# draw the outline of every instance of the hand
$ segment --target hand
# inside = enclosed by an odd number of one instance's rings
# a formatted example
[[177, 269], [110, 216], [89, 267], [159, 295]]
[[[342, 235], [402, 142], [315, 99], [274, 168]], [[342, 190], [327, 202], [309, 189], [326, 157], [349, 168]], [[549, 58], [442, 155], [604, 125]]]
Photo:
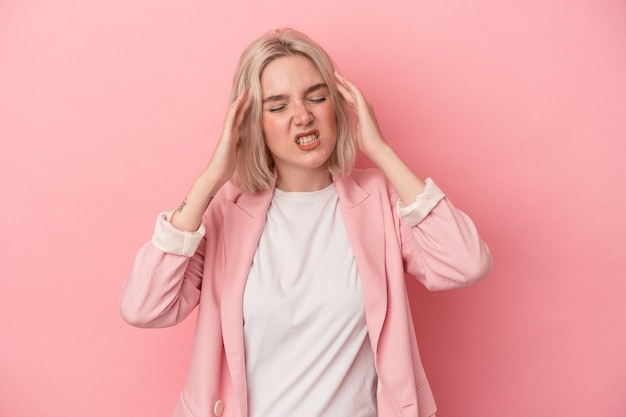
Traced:
[[194, 182], [179, 207], [174, 212], [171, 219], [172, 226], [181, 230], [190, 231], [197, 231], [201, 223], [203, 214], [214, 195], [233, 175], [236, 165], [236, 149], [240, 136], [240, 128], [247, 110], [250, 104], [250, 98], [246, 91], [242, 91], [238, 98], [232, 103], [226, 114], [222, 132], [212, 156], [206, 168]]
[[346, 101], [354, 110], [357, 118], [356, 141], [361, 151], [368, 157], [372, 159], [386, 142], [385, 142], [377, 121], [373, 108], [366, 100], [361, 91], [352, 83], [337, 72], [334, 73], [337, 81], [336, 85], [340, 93]]
[[358, 119], [356, 137], [357, 143], [362, 152], [378, 166], [392, 184], [401, 200], [407, 204], [413, 202], [418, 194], [423, 192], [425, 184], [384, 140], [372, 107], [365, 99], [362, 93], [356, 86], [335, 71], [337, 81], [336, 85], [341, 95], [354, 110]]
[[245, 90], [240, 93], [238, 98], [232, 103], [226, 113], [222, 132], [205, 172], [212, 180], [212, 182], [218, 189], [231, 178], [236, 167], [236, 148], [240, 138], [240, 129], [245, 115], [250, 105], [250, 96]]

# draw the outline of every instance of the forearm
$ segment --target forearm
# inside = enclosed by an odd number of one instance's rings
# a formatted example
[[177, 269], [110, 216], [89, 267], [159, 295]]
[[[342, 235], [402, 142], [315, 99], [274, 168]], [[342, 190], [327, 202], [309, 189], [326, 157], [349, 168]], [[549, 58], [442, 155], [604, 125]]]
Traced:
[[407, 205], [413, 202], [418, 194], [424, 192], [425, 182], [414, 173], [389, 145], [381, 141], [380, 145], [374, 150], [368, 152], [368, 156], [378, 167], [383, 172], [394, 188], [402, 202]]
[[338, 82], [336, 86], [344, 99], [355, 111], [358, 119], [356, 133], [356, 139], [360, 150], [381, 169], [393, 186], [402, 202], [408, 204], [414, 201], [417, 195], [422, 193], [426, 183], [414, 173], [385, 141], [375, 116], [372, 106], [367, 102], [359, 89], [352, 83], [339, 74], [335, 73]]
[[174, 212], [171, 221], [172, 226], [180, 230], [192, 232], [197, 231], [202, 221], [202, 217], [210, 202], [221, 186], [211, 178], [207, 171], [205, 171], [195, 179], [186, 196]]
[[239, 129], [250, 102], [250, 98], [243, 89], [239, 96], [230, 106], [226, 116], [222, 133], [211, 158], [206, 168], [196, 179], [171, 219], [171, 224], [180, 230], [192, 232], [197, 231], [201, 223], [203, 215], [212, 199], [220, 188], [230, 179], [234, 172], [236, 163], [236, 146], [239, 139]]

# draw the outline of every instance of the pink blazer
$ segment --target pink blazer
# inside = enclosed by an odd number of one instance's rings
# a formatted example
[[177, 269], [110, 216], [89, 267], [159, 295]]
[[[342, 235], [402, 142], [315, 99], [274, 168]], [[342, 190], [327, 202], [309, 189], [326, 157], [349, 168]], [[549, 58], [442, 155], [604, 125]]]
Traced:
[[[467, 286], [486, 276], [492, 269], [491, 253], [479, 236], [472, 221], [446, 198], [442, 199], [418, 225], [411, 227], [400, 220], [395, 205], [398, 197], [379, 170], [354, 170], [351, 175], [333, 178], [338, 193], [343, 217], [362, 281], [369, 334], [375, 358], [379, 382], [377, 401], [379, 417], [424, 417], [434, 415], [436, 407], [419, 355], [405, 284], [405, 273], [413, 276], [432, 291]], [[197, 324], [187, 379], [173, 413], [173, 417], [247, 417], [247, 398], [243, 328], [242, 298], [247, 275], [261, 234], [273, 191], [249, 195], [230, 183], [223, 187], [212, 202], [203, 219], [207, 232], [192, 257], [163, 252], [150, 241], [139, 250], [133, 270], [122, 291], [121, 314], [130, 324], [141, 327], [164, 327], [179, 323], [199, 304]], [[192, 234], [171, 230], [181, 253], [193, 251]]]

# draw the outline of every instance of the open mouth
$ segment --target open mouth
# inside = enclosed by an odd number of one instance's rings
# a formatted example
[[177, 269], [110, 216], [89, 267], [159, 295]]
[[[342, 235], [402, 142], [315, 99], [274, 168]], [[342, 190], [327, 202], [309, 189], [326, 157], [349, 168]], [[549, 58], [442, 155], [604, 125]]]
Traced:
[[319, 132], [316, 132], [305, 136], [299, 137], [296, 142], [298, 145], [302, 145], [304, 146], [309, 145], [313, 143], [317, 140], [319, 136]]

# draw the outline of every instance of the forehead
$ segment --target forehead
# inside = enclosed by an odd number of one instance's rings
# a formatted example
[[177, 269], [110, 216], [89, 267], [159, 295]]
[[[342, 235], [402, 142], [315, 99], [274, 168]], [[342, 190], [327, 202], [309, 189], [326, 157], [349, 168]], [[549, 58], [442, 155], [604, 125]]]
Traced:
[[266, 66], [261, 75], [261, 87], [264, 94], [274, 94], [279, 93], [283, 94], [292, 93], [297, 93], [309, 87], [324, 82], [321, 73], [311, 60], [301, 55], [292, 55], [275, 59]]

